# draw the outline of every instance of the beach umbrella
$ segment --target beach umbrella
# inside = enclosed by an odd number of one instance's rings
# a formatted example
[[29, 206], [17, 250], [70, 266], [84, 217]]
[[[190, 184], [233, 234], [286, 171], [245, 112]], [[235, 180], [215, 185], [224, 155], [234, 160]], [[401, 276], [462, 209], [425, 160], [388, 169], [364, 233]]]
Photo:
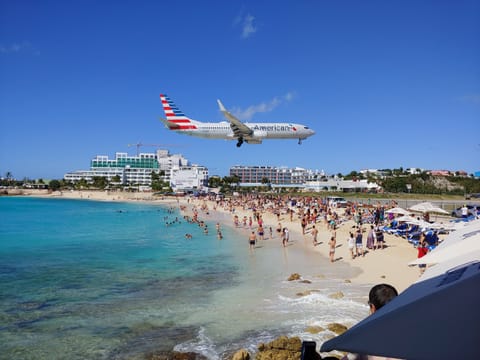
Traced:
[[458, 257], [462, 257], [462, 261], [480, 260], [480, 221], [475, 221], [468, 226], [453, 232], [443, 240], [443, 242], [433, 250], [424, 256], [409, 263], [409, 265], [428, 264], [435, 264], [450, 260]]
[[428, 228], [435, 230], [442, 230], [440, 229], [447, 230], [453, 230], [455, 229], [455, 225], [451, 223], [446, 223], [436, 222], [434, 222], [429, 224]]
[[420, 227], [420, 228], [425, 229], [433, 229], [432, 225], [434, 224], [428, 222], [421, 219], [419, 220], [416, 221], [418, 222], [414, 223]]
[[464, 259], [476, 260], [480, 260], [480, 233], [475, 236], [470, 237], [462, 242], [458, 242], [449, 246], [443, 247], [439, 246], [424, 256], [413, 261], [409, 263], [409, 265], [428, 264], [435, 264], [439, 263], [462, 256], [469, 255], [469, 257]]
[[480, 326], [480, 312], [478, 308], [480, 301], [480, 261], [461, 265], [435, 276], [415, 283], [383, 307], [341, 335], [322, 344], [321, 352], [337, 350], [355, 353], [416, 360], [437, 359], [471, 359], [478, 358]]
[[399, 222], [404, 222], [412, 224], [418, 224], [419, 222], [419, 220], [413, 217], [408, 215], [404, 215], [395, 219]]
[[448, 259], [436, 264], [428, 266], [417, 282], [420, 282], [440, 275], [451, 269], [458, 267], [458, 264], [464, 264], [475, 263], [480, 261], [480, 250], [475, 251], [471, 252]]
[[425, 213], [434, 213], [445, 214], [449, 214], [448, 212], [441, 208], [437, 206], [435, 206], [431, 203], [429, 202], [422, 202], [424, 203], [419, 203], [410, 207], [409, 206], [409, 210]]
[[386, 210], [386, 213], [401, 214], [407, 215], [411, 212], [400, 207], [396, 207], [394, 208], [393, 208]]

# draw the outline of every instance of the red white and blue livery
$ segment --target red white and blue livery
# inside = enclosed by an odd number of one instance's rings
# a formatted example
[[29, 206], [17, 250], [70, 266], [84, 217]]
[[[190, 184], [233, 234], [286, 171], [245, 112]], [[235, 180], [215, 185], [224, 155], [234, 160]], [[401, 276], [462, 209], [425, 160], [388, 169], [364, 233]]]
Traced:
[[205, 138], [218, 139], [237, 140], [237, 147], [239, 147], [245, 142], [251, 144], [261, 144], [264, 139], [298, 139], [299, 143], [306, 138], [315, 134], [309, 127], [301, 124], [285, 123], [243, 123], [226, 109], [223, 105], [220, 100], [217, 100], [220, 110], [228, 121], [211, 123], [202, 122], [194, 120], [186, 116], [174, 103], [167, 95], [160, 94], [160, 98], [165, 114], [166, 119], [160, 119], [168, 129], [175, 131], [178, 133]]

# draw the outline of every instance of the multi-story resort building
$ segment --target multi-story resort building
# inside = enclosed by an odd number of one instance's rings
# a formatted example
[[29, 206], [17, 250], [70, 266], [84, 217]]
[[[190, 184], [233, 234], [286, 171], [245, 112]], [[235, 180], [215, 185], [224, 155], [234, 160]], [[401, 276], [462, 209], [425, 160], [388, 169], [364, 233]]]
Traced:
[[312, 170], [300, 168], [272, 167], [267, 166], [235, 166], [230, 168], [230, 176], [237, 176], [240, 180], [240, 186], [264, 186], [268, 183], [272, 188], [285, 187], [290, 187], [300, 188], [306, 191], [312, 191], [316, 192], [325, 191], [377, 191], [381, 188], [375, 183], [370, 183], [366, 180], [345, 180], [336, 176], [326, 176], [323, 171]]
[[323, 175], [325, 173], [301, 168], [274, 167], [268, 166], [241, 166], [237, 165], [230, 168], [230, 176], [236, 176], [240, 179], [240, 183], [252, 186], [264, 184], [267, 182], [272, 185], [299, 186], [303, 186], [306, 182], [315, 180]]
[[107, 156], [101, 155], [97, 155], [91, 162], [90, 170], [81, 170], [68, 173], [64, 175], [64, 179], [74, 183], [83, 179], [88, 182], [93, 182], [94, 178], [99, 177], [105, 178], [110, 182], [117, 182], [122, 185], [132, 185], [149, 187], [152, 183], [152, 173], [164, 174], [164, 181], [169, 182], [172, 187], [176, 190], [193, 189], [200, 189], [207, 185], [208, 179], [208, 171], [204, 166], [193, 165], [189, 164], [189, 161], [179, 154], [170, 155], [168, 150], [159, 149], [154, 153], [141, 153], [135, 156], [130, 156], [126, 153], [118, 152], [115, 155], [115, 159], [111, 159]]

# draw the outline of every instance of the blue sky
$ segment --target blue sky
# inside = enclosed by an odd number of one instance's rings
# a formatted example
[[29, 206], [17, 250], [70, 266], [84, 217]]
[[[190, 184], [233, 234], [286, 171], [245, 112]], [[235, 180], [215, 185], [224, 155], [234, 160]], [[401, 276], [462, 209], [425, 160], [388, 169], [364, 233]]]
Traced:
[[[348, 173], [352, 170], [383, 168], [410, 168], [464, 170], [471, 173], [480, 169], [480, 1], [168, 1], [24, 1], [0, 0], [0, 177], [9, 171], [17, 178], [62, 178], [65, 172], [89, 168], [90, 160], [97, 155], [115, 156], [115, 152], [136, 153], [132, 143], [163, 144], [173, 153], [181, 153], [192, 162], [207, 166], [212, 174], [227, 175], [232, 165], [263, 165], [297, 167], [322, 170], [329, 174]], [[159, 93], [167, 93], [188, 116], [201, 121], [223, 121], [215, 100], [219, 97], [226, 107], [243, 119], [258, 122], [293, 122], [306, 124], [315, 130], [317, 134], [298, 145], [296, 140], [273, 140], [237, 148], [234, 141], [198, 139], [169, 132], [157, 119], [163, 115]], [[153, 152], [155, 147], [141, 147], [143, 152]]]

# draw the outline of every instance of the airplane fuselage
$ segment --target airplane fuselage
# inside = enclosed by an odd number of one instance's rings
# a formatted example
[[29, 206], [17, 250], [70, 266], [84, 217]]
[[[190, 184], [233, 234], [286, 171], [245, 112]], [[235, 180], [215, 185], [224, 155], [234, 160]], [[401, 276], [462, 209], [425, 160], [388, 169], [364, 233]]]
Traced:
[[[311, 131], [303, 125], [297, 124], [273, 123], [245, 123], [245, 125], [252, 129], [253, 132], [250, 136], [246, 136], [246, 138], [271, 139], [305, 139], [311, 135]], [[237, 138], [228, 122], [210, 123], [203, 122], [195, 124], [196, 129], [171, 129], [178, 133], [205, 138], [216, 139], [229, 139], [233, 140]]]
[[218, 99], [220, 110], [229, 121], [227, 122], [208, 123], [194, 120], [186, 116], [173, 102], [167, 95], [160, 95], [160, 99], [165, 112], [166, 119], [161, 119], [167, 128], [180, 134], [212, 139], [218, 139], [237, 140], [237, 148], [244, 142], [251, 144], [261, 144], [263, 139], [298, 139], [299, 143], [308, 137], [314, 135], [315, 132], [305, 125], [289, 123], [243, 123], [228, 111]]

